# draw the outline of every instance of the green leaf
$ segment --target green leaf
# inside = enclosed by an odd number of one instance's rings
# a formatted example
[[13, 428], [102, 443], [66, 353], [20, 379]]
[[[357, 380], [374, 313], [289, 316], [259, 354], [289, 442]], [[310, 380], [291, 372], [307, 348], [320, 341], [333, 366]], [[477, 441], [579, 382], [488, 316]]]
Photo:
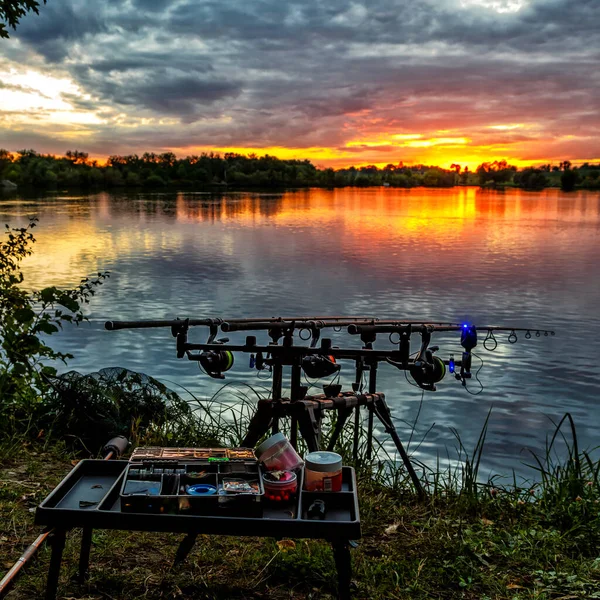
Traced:
[[57, 288], [55, 287], [49, 287], [42, 290], [39, 294], [42, 301], [46, 303], [50, 303], [56, 300]]
[[15, 363], [13, 367], [12, 372], [13, 375], [22, 376], [26, 374], [27, 370], [24, 364], [20, 363]]
[[32, 335], [25, 335], [22, 340], [22, 345], [24, 350], [31, 354], [39, 352], [40, 347], [41, 345], [40, 341], [36, 336]]
[[59, 331], [58, 327], [50, 322], [48, 321], [41, 321], [36, 327], [37, 330], [44, 333], [49, 334], [51, 334]]
[[58, 303], [66, 308], [72, 312], [76, 312], [79, 308], [79, 303], [75, 300], [66, 294], [62, 294], [58, 300]]
[[22, 323], [29, 323], [34, 319], [35, 315], [34, 311], [29, 308], [20, 308], [14, 312], [14, 318], [17, 322]]

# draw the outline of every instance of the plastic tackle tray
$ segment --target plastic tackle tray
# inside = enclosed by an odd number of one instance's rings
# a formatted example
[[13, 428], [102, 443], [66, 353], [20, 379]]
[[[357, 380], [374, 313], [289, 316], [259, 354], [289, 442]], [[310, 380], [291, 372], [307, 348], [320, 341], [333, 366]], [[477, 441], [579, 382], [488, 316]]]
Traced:
[[[187, 512], [175, 514], [164, 513], [126, 512], [121, 509], [121, 491], [123, 487], [125, 470], [130, 463], [123, 461], [83, 460], [71, 472], [43, 502], [36, 511], [36, 524], [67, 529], [79, 527], [141, 531], [196, 533], [221, 535], [275, 537], [318, 538], [331, 540], [356, 539], [361, 538], [359, 510], [354, 471], [351, 467], [342, 467], [343, 486], [341, 492], [299, 492], [296, 503], [280, 505], [264, 502], [257, 503], [262, 506], [261, 515], [255, 516], [240, 515], [237, 511], [223, 510], [214, 515]], [[315, 499], [324, 500], [326, 510], [324, 519], [308, 518], [308, 509]]]

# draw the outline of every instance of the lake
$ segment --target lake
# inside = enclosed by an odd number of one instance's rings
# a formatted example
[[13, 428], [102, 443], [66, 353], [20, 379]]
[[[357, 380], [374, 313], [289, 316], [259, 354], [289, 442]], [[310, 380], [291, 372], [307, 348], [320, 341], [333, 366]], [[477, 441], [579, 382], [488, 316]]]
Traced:
[[[84, 276], [109, 269], [111, 275], [86, 310], [91, 323], [67, 329], [52, 337], [53, 348], [75, 355], [68, 368], [87, 372], [118, 365], [152, 375], [183, 394], [180, 383], [201, 398], [212, 395], [223, 383], [202, 376], [195, 363], [177, 359], [169, 330], [104, 331], [105, 320], [168, 319], [177, 317], [370, 314], [387, 318], [468, 321], [480, 325], [532, 326], [534, 336], [509, 345], [506, 334], [499, 335], [497, 351], [474, 350], [484, 361], [479, 377], [484, 387], [480, 395], [471, 395], [448, 376], [434, 393], [426, 392], [419, 413], [422, 391], [408, 384], [403, 373], [390, 366], [381, 367], [378, 388], [386, 394], [402, 438], [407, 440], [413, 421], [420, 413], [411, 445], [419, 459], [434, 464], [436, 457], [456, 456], [455, 427], [469, 451], [474, 446], [488, 411], [492, 409], [484, 459], [485, 475], [491, 472], [533, 475], [522, 463], [528, 461], [528, 450], [541, 451], [556, 422], [569, 410], [575, 418], [582, 447], [598, 445], [600, 354], [600, 194], [593, 192], [564, 193], [554, 189], [540, 192], [481, 190], [477, 188], [430, 189], [352, 188], [329, 191], [317, 189], [274, 193], [211, 193], [57, 195], [33, 199], [0, 196], [1, 220], [19, 226], [30, 216], [39, 217], [34, 255], [25, 261], [26, 281], [29, 287], [74, 286]], [[249, 367], [246, 356], [239, 356], [226, 381], [265, 385]], [[457, 334], [436, 339], [442, 359], [461, 351]], [[556, 329], [556, 337], [535, 337], [536, 328]], [[189, 339], [203, 342], [206, 329], [195, 328]], [[347, 364], [341, 380], [352, 381], [352, 366]], [[481, 389], [474, 379], [469, 387], [474, 394]], [[389, 345], [384, 335], [377, 346]], [[481, 362], [473, 358], [474, 372]]]

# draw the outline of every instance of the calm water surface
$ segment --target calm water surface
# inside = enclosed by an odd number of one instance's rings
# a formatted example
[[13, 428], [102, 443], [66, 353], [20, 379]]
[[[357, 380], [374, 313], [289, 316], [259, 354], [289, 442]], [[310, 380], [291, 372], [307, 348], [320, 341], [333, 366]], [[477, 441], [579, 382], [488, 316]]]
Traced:
[[[113, 273], [89, 306], [90, 325], [68, 329], [52, 338], [53, 346], [76, 356], [69, 366], [85, 373], [114, 365], [142, 371], [168, 382], [181, 383], [200, 396], [210, 396], [221, 384], [200, 375], [195, 364], [175, 358], [173, 339], [167, 330], [104, 332], [104, 320], [218, 316], [265, 316], [295, 313], [330, 314], [373, 314], [383, 317], [466, 320], [479, 324], [506, 324], [556, 329], [556, 337], [522, 338], [513, 346], [502, 335], [496, 352], [476, 349], [485, 362], [479, 376], [485, 388], [479, 396], [469, 395], [453, 378], [442, 381], [436, 393], [426, 393], [411, 447], [435, 424], [415, 453], [424, 461], [455, 454], [456, 443], [450, 428], [457, 428], [467, 448], [473, 447], [489, 409], [493, 406], [485, 458], [485, 470], [505, 473], [514, 468], [526, 476], [526, 449], [541, 450], [555, 420], [570, 410], [578, 426], [583, 447], [599, 443], [600, 272], [600, 194], [588, 192], [566, 194], [553, 190], [536, 193], [519, 191], [497, 192], [468, 188], [445, 190], [370, 189], [312, 190], [273, 194], [146, 194], [134, 196], [103, 194], [76, 197], [0, 198], [0, 215], [4, 221], [19, 225], [35, 214], [39, 219], [35, 254], [24, 265], [29, 286], [74, 286], [82, 276], [104, 270]], [[406, 439], [419, 408], [422, 392], [407, 383], [403, 374], [390, 367], [381, 367], [379, 388], [386, 393], [399, 429]], [[228, 380], [260, 384], [241, 355]], [[460, 350], [458, 338], [438, 338], [442, 358]], [[205, 337], [204, 330], [193, 330], [198, 342]], [[345, 380], [351, 381], [352, 369], [348, 364]], [[470, 391], [480, 390], [473, 380]]]

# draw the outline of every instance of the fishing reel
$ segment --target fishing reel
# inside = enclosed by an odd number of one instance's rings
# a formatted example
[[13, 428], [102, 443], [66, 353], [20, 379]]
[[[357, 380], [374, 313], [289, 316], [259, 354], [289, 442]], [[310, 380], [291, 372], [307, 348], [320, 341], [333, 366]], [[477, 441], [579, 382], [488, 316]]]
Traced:
[[444, 377], [446, 373], [446, 367], [444, 361], [433, 354], [440, 348], [437, 346], [432, 346], [419, 355], [412, 365], [410, 365], [409, 371], [416, 384], [421, 388], [428, 391], [436, 391], [436, 383], [440, 382]]
[[[231, 369], [234, 363], [234, 356], [232, 352], [228, 350], [204, 350], [198, 357], [198, 361], [201, 368], [211, 377], [217, 379], [224, 379], [223, 373]], [[216, 344], [224, 344], [228, 342], [229, 338], [224, 338], [212, 342]]]
[[328, 377], [340, 371], [341, 367], [336, 361], [334, 356], [316, 355], [310, 355], [303, 358], [301, 366], [306, 376], [312, 379], [318, 379]]

